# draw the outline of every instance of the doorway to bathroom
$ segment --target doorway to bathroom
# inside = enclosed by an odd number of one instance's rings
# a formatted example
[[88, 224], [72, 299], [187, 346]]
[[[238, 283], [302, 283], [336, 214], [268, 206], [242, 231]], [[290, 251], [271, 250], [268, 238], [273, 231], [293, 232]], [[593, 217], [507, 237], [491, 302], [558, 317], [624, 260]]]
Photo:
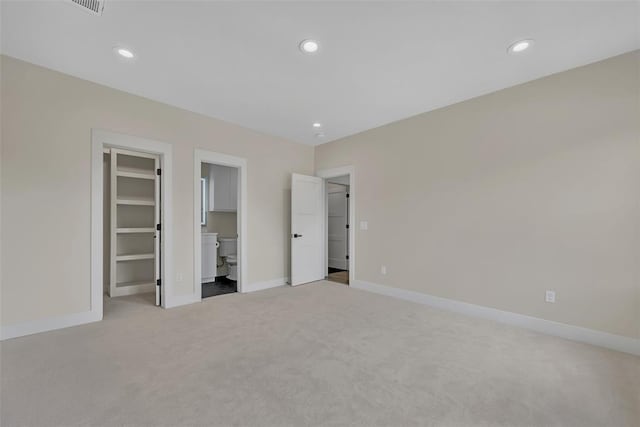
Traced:
[[244, 159], [204, 150], [196, 150], [194, 169], [194, 292], [197, 300], [242, 291], [245, 277], [244, 273], [246, 264], [244, 255], [245, 219], [243, 210], [244, 206], [246, 182], [246, 163]]

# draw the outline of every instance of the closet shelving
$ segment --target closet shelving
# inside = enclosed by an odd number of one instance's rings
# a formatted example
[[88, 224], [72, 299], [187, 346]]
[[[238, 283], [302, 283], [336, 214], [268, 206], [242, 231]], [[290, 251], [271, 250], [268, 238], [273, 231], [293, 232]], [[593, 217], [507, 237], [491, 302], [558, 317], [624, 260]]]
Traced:
[[129, 205], [150, 206], [155, 206], [155, 200], [142, 197], [135, 197], [129, 196], [131, 197], [122, 197], [117, 199], [116, 202], [119, 205]]
[[155, 233], [156, 229], [152, 227], [146, 228], [143, 227], [139, 228], [117, 228], [116, 231], [117, 234], [122, 234], [141, 233]]
[[117, 176], [133, 178], [142, 179], [155, 180], [156, 176], [155, 171], [151, 171], [141, 168], [122, 166], [116, 172]]
[[154, 155], [111, 148], [111, 201], [111, 247], [109, 296], [114, 297], [154, 291], [159, 277], [159, 232], [156, 225], [160, 223], [159, 196], [158, 157]]
[[149, 253], [147, 254], [141, 254], [121, 255], [116, 257], [116, 261], [132, 261], [139, 260], [152, 259], [156, 258], [154, 253]]

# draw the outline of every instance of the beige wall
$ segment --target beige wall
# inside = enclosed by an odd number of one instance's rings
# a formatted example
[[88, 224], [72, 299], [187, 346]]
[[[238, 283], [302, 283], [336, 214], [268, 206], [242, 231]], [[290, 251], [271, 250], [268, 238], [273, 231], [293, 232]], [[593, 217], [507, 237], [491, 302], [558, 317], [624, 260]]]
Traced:
[[193, 279], [193, 149], [200, 148], [245, 157], [248, 165], [248, 283], [284, 278], [288, 275], [288, 233], [290, 172], [309, 174], [313, 169], [313, 148], [264, 135], [230, 124], [108, 88], [3, 56], [1, 65], [2, 151], [1, 155], [2, 303], [2, 324], [6, 325], [53, 316], [89, 311], [90, 273], [90, 145], [91, 127], [173, 143], [174, 149], [174, 261], [176, 275], [184, 279], [174, 285], [176, 295], [191, 293]]
[[237, 237], [237, 214], [234, 212], [213, 212], [211, 211], [207, 213], [207, 224], [203, 231], [218, 233], [218, 238], [233, 238]]
[[[369, 231], [357, 231], [356, 278], [632, 337], [640, 338], [640, 56], [636, 52], [471, 100], [317, 147], [315, 169], [355, 165], [357, 220], [368, 220]], [[2, 325], [89, 310], [90, 162], [90, 128], [97, 128], [164, 141], [174, 144], [174, 206], [175, 272], [184, 278], [175, 284], [176, 295], [190, 293], [193, 279], [193, 148], [202, 148], [243, 157], [248, 159], [248, 227], [249, 283], [288, 276], [289, 174], [293, 172], [308, 174], [313, 171], [313, 149], [71, 77], [3, 56], [1, 67], [1, 259]], [[546, 288], [558, 292], [555, 305], [542, 302]], [[380, 275], [380, 266], [387, 266], [387, 275]]]
[[[317, 147], [315, 157], [316, 170], [347, 165], [355, 165], [357, 221], [368, 220], [368, 231], [357, 230], [356, 279], [397, 287], [636, 338], [640, 336], [640, 56], [635, 52], [467, 101]], [[555, 305], [543, 302], [546, 288], [558, 292]], [[381, 275], [381, 265], [387, 266], [387, 275]]]

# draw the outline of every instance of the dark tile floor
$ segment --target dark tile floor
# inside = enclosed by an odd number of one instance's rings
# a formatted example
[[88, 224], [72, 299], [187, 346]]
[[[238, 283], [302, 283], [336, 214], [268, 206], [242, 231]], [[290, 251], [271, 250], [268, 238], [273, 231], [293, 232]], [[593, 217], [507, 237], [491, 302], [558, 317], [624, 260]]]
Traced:
[[220, 295], [237, 292], [237, 282], [226, 278], [227, 277], [217, 277], [215, 282], [203, 283], [202, 286], [202, 298], [205, 298]]

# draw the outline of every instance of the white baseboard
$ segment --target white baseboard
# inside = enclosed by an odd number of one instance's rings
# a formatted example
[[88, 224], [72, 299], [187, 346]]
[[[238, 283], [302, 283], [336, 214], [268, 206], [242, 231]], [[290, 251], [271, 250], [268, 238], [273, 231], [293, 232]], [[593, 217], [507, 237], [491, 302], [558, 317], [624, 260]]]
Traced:
[[279, 279], [268, 280], [270, 281], [257, 282], [249, 284], [244, 286], [242, 292], [245, 293], [258, 291], [272, 288], [286, 285], [288, 278], [277, 278]]
[[488, 319], [571, 340], [578, 341], [619, 351], [636, 355], [640, 355], [640, 339], [636, 339], [571, 325], [482, 306], [434, 296], [418, 292], [391, 287], [359, 280], [355, 280], [351, 285], [353, 288], [360, 289], [421, 304], [470, 316]]
[[202, 301], [192, 294], [187, 294], [185, 295], [173, 296], [167, 299], [166, 303], [163, 307], [167, 309], [200, 302]]
[[52, 317], [30, 321], [4, 326], [2, 326], [0, 333], [0, 340], [4, 340], [44, 332], [90, 323], [102, 320], [102, 312], [87, 311], [87, 312], [76, 313], [67, 315]]
[[[12, 325], [2, 326], [0, 330], [0, 340], [5, 340], [13, 338], [75, 326], [102, 320], [102, 313], [89, 311], [85, 312], [30, 321]], [[253, 283], [246, 286], [242, 293], [258, 291], [285, 285], [288, 278], [279, 278], [273, 280]], [[173, 296], [168, 299], [165, 308], [173, 308], [185, 305], [202, 302], [192, 294]]]

